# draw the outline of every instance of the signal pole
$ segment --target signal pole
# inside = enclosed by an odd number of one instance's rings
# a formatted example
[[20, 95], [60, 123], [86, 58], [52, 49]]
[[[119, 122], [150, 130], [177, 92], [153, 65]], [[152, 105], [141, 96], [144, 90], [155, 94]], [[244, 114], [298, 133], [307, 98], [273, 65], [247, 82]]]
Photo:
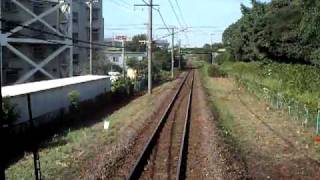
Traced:
[[171, 55], [171, 77], [173, 80], [174, 76], [174, 28], [171, 28], [172, 32], [172, 48], [171, 52], [172, 50]]

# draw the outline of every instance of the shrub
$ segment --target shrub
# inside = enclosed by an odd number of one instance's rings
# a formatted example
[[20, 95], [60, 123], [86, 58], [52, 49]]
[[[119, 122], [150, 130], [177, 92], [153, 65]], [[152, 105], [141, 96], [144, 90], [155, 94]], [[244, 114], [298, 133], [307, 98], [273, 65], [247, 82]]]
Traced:
[[68, 94], [68, 98], [71, 105], [71, 108], [77, 110], [79, 109], [80, 99], [80, 93], [78, 91], [74, 90], [72, 91]]
[[230, 53], [227, 51], [228, 52], [224, 52], [219, 54], [215, 57], [215, 62], [220, 65], [227, 62], [235, 62], [235, 61], [232, 57]]
[[207, 70], [208, 71], [208, 75], [211, 77], [224, 77], [226, 75], [225, 72], [220, 69], [218, 65], [210, 65]]
[[15, 121], [19, 118], [19, 114], [16, 109], [15, 105], [11, 104], [10, 99], [8, 97], [4, 97], [2, 100], [2, 115], [3, 115], [1, 123], [0, 122], [1, 128], [4, 125], [9, 124]]
[[124, 78], [122, 77], [116, 80], [116, 81], [112, 83], [112, 89], [111, 87], [112, 93], [114, 93], [115, 95], [126, 96], [131, 95], [133, 91], [134, 84], [133, 83], [129, 78]]

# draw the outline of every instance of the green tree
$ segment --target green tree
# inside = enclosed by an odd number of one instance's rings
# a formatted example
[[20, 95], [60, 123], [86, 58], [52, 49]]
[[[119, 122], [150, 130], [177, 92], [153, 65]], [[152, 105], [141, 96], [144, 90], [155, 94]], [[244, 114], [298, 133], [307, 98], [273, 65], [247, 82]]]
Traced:
[[138, 35], [133, 36], [132, 41], [129, 41], [127, 44], [127, 51], [140, 52], [146, 52], [146, 44], [142, 42], [147, 40], [147, 36], [144, 34], [140, 34]]
[[320, 31], [318, 30], [320, 25], [320, 2], [315, 0], [274, 0], [269, 3], [262, 3], [256, 0], [252, 0], [252, 7], [247, 7], [241, 4], [242, 17], [235, 23], [229, 26], [223, 33], [223, 42], [231, 56], [235, 59], [241, 61], [262, 61], [270, 59], [274, 61], [290, 63], [305, 63], [320, 64], [320, 54], [319, 45]]

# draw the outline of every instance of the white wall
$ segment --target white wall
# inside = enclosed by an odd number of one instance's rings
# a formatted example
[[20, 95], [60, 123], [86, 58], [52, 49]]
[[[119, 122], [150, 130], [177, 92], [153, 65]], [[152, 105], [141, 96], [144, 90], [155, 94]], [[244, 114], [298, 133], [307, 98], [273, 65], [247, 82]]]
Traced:
[[[111, 82], [109, 77], [106, 78], [79, 83], [51, 89], [35, 92], [30, 93], [30, 98], [32, 114], [34, 119], [46, 114], [56, 111], [62, 108], [67, 108], [71, 105], [68, 98], [68, 94], [74, 90], [80, 92], [80, 102], [87, 100], [93, 99], [98, 96], [111, 91]], [[28, 108], [27, 94], [18, 95], [10, 97], [10, 103], [16, 105], [18, 112], [20, 116], [14, 124], [19, 124], [24, 122], [29, 121]]]

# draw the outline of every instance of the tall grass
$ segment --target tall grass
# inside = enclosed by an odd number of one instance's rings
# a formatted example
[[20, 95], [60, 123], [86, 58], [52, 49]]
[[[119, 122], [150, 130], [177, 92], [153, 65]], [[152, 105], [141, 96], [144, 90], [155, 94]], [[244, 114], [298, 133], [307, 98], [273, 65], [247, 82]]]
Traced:
[[241, 84], [245, 86], [248, 90], [260, 97], [268, 99], [275, 108], [287, 109], [290, 114], [301, 120], [306, 124], [314, 125], [316, 120], [317, 113], [320, 108], [320, 70], [317, 66], [290, 64], [268, 63], [249, 62], [251, 63], [238, 62], [236, 63], [225, 63], [221, 65], [221, 69], [234, 78]]

